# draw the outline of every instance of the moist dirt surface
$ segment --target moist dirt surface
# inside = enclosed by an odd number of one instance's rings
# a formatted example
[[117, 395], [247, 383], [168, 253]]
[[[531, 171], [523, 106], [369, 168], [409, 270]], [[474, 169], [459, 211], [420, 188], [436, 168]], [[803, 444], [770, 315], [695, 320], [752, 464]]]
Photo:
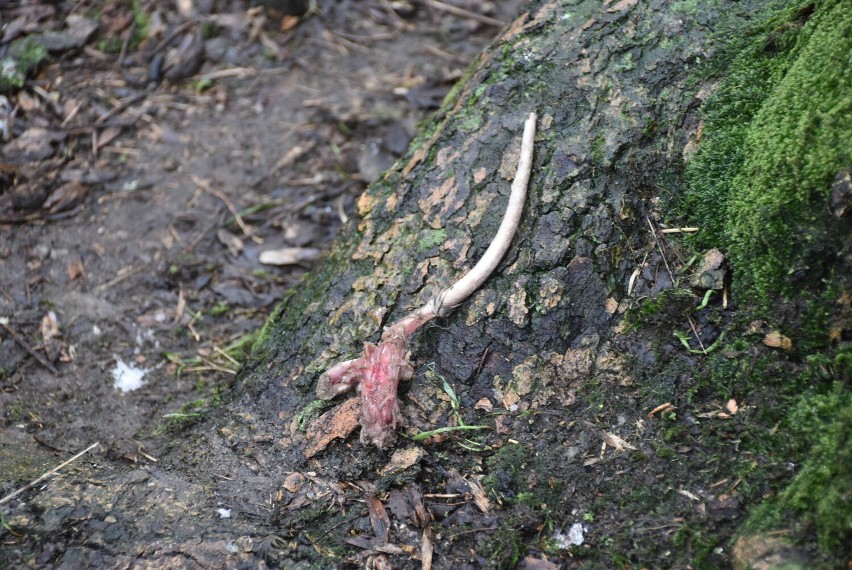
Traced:
[[[294, 287], [349, 214], [358, 195], [403, 153], [423, 117], [437, 107], [467, 66], [501, 29], [497, 24], [512, 17], [519, 2], [457, 2], [469, 15], [419, 2], [266, 2], [183, 2], [0, 2], [0, 58], [23, 53], [38, 61], [20, 70], [16, 84], [4, 83], [0, 105], [0, 470], [0, 494], [5, 496], [94, 443], [101, 444], [84, 461], [110, 462], [117, 470], [155, 461], [175, 439], [174, 427], [219, 405], [253, 338], [285, 290]], [[12, 548], [19, 539], [5, 533], [3, 549]]]

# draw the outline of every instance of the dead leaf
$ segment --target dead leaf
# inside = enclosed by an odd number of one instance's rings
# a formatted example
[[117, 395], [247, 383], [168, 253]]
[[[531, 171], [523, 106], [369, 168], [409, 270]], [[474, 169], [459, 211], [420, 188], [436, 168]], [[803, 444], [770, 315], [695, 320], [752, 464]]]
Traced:
[[474, 499], [474, 501], [478, 508], [484, 513], [488, 513], [491, 507], [490, 502], [487, 497], [484, 489], [480, 482], [481, 476], [476, 477], [472, 477], [466, 480]]
[[345, 401], [338, 406], [322, 415], [313, 421], [308, 428], [307, 433], [308, 445], [304, 452], [306, 457], [310, 458], [327, 447], [330, 442], [337, 438], [345, 438], [354, 431], [358, 425], [359, 407], [359, 397], [355, 396]]
[[421, 548], [421, 566], [422, 570], [431, 570], [433, 557], [434, 548], [431, 539], [432, 530], [430, 525], [427, 525], [423, 532]]
[[365, 568], [368, 570], [393, 570], [393, 567], [385, 554], [370, 554], [365, 563]]
[[636, 447], [614, 434], [601, 430], [600, 435], [601, 439], [606, 443], [612, 447], [619, 451], [623, 450], [625, 448], [633, 450], [637, 449]]
[[180, 286], [178, 299], [173, 320], [173, 324], [178, 324], [183, 317], [186, 307], [186, 300], [184, 290]]
[[239, 256], [244, 247], [244, 242], [237, 236], [223, 229], [219, 229], [217, 232], [217, 238], [219, 242], [226, 246], [230, 253], [235, 257]]
[[51, 30], [45, 32], [39, 35], [35, 36], [37, 42], [49, 51], [54, 52], [64, 52], [83, 47], [98, 27], [97, 22], [80, 15], [70, 14], [63, 19], [67, 29], [57, 31]]
[[72, 180], [62, 185], [51, 193], [43, 205], [43, 209], [48, 209], [50, 213], [56, 213], [73, 209], [85, 198], [88, 193], [88, 187], [84, 185], [78, 180]]
[[305, 481], [305, 477], [299, 472], [295, 472], [290, 474], [286, 477], [283, 485], [285, 489], [289, 492], [294, 493], [298, 492], [302, 487]]
[[502, 402], [504, 406], [507, 410], [512, 410], [513, 406], [514, 406], [520, 401], [520, 397], [509, 387], [503, 394]]
[[59, 324], [56, 315], [53, 311], [49, 311], [43, 318], [41, 324], [41, 333], [44, 341], [46, 342], [59, 335]]
[[490, 413], [493, 409], [493, 405], [489, 399], [485, 397], [483, 397], [475, 404], [474, 409], [483, 410]]
[[54, 155], [60, 145], [66, 139], [66, 133], [62, 131], [51, 131], [47, 129], [38, 127], [33, 127], [28, 129], [15, 139], [5, 145], [3, 149], [4, 161], [11, 163], [19, 163], [34, 162], [48, 158]]
[[82, 260], [76, 258], [70, 262], [67, 266], [66, 270], [68, 275], [71, 280], [74, 280], [81, 276], [85, 277], [85, 269]]
[[509, 424], [511, 419], [506, 415], [502, 415], [495, 418], [495, 426], [497, 433], [505, 435], [510, 433], [511, 431]]
[[55, 362], [59, 355], [62, 347], [62, 343], [60, 339], [60, 327], [56, 315], [53, 311], [49, 311], [42, 319], [40, 330], [42, 335], [45, 352], [50, 362]]
[[411, 447], [406, 449], [399, 449], [394, 452], [388, 464], [379, 472], [383, 476], [403, 471], [409, 467], [419, 462], [426, 453], [421, 447]]
[[619, 451], [623, 451], [625, 448], [633, 450], [637, 450], [637, 448], [616, 435], [596, 428], [591, 422], [584, 422], [586, 426], [590, 428], [597, 433], [597, 434], [603, 442]]
[[366, 497], [366, 502], [368, 509], [371, 525], [377, 539], [382, 543], [387, 543], [388, 535], [390, 528], [390, 521], [385, 508], [381, 501], [375, 495], [369, 494]]
[[300, 22], [300, 18], [297, 16], [290, 15], [286, 15], [281, 18], [280, 25], [280, 30], [283, 32], [287, 32], [295, 28]]
[[542, 558], [537, 558], [530, 556], [528, 556], [523, 559], [518, 567], [521, 570], [556, 570], [560, 567], [549, 560]]
[[121, 127], [112, 126], [105, 129], [99, 133], [96, 139], [95, 151], [97, 152], [115, 140], [120, 135], [122, 131]]
[[317, 259], [320, 253], [320, 249], [314, 248], [290, 247], [276, 250], [269, 250], [260, 253], [259, 259], [260, 263], [268, 265], [289, 265], [313, 261]]
[[699, 497], [693, 493], [684, 489], [677, 489], [676, 492], [694, 501], [699, 502], [701, 501], [700, 497]]
[[788, 337], [776, 330], [767, 333], [763, 341], [766, 346], [774, 348], [780, 348], [786, 351], [792, 351], [792, 340]]
[[735, 415], [738, 411], [738, 405], [735, 399], [731, 399], [726, 403], [725, 407], [731, 415]]
[[605, 309], [607, 313], [611, 315], [615, 313], [618, 309], [619, 305], [618, 301], [611, 297], [605, 301]]

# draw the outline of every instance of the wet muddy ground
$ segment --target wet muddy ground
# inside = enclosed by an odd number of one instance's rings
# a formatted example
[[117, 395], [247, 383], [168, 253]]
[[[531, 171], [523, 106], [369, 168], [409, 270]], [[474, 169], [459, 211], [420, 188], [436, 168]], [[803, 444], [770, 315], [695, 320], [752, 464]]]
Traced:
[[469, 3], [470, 15], [416, 3], [364, 2], [319, 2], [310, 14], [287, 14], [287, 2], [255, 7], [245, 2], [88, 2], [0, 2], [0, 56], [35, 50], [39, 65], [23, 72], [21, 85], [5, 88], [0, 169], [0, 373], [0, 447], [27, 448], [32, 464], [3, 468], [2, 494], [96, 441], [115, 462], [154, 461], [170, 438], [163, 436], [170, 426], [205, 412], [219, 402], [252, 339], [285, 289], [294, 286], [352, 210], [355, 197], [405, 150], [420, 119], [437, 106], [471, 61], [499, 30], [497, 20], [510, 17], [517, 2]]

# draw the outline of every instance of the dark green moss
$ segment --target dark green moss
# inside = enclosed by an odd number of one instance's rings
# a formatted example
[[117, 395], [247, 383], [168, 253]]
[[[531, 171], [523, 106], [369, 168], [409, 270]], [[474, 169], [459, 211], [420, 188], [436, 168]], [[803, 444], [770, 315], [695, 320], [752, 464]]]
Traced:
[[15, 41], [10, 44], [8, 51], [0, 60], [0, 93], [8, 93], [23, 87], [26, 77], [36, 69], [47, 56], [47, 50], [33, 36], [29, 36]]
[[491, 492], [511, 498], [523, 490], [523, 474], [529, 451], [521, 445], [512, 444], [503, 446], [491, 457], [487, 461], [488, 467], [487, 471], [488, 475], [483, 480], [485, 487]]
[[[786, 419], [781, 426], [787, 440], [792, 442], [791, 460], [801, 459], [801, 466], [792, 482], [776, 497], [761, 504], [753, 514], [744, 531], [771, 530], [781, 526], [789, 526], [789, 518], [806, 523], [805, 533], [814, 532], [823, 551], [835, 563], [846, 563], [847, 546], [852, 543], [852, 429], [852, 395], [848, 388], [849, 377], [848, 363], [850, 351], [840, 352], [831, 362], [823, 358], [814, 359], [804, 377], [813, 387], [789, 407]], [[826, 382], [818, 378], [826, 372], [826, 364], [834, 380], [826, 390], [819, 387]]]
[[647, 299], [635, 309], [631, 310], [626, 319], [631, 327], [651, 327], [680, 321], [682, 317], [692, 312], [696, 306], [696, 297], [690, 290], [681, 288], [674, 288], [661, 291], [656, 297]]
[[843, 224], [832, 219], [827, 208], [833, 177], [849, 163], [852, 144], [852, 78], [847, 57], [852, 48], [852, 17], [840, 1], [830, 0], [818, 3], [796, 3], [738, 48], [738, 55], [705, 108], [704, 140], [687, 171], [689, 190], [683, 205], [690, 223], [702, 227], [701, 245], [721, 246], [730, 254], [734, 267], [737, 292], [765, 302], [771, 294], [789, 295], [798, 292], [803, 284], [819, 287], [833, 261], [838, 241], [843, 239]]

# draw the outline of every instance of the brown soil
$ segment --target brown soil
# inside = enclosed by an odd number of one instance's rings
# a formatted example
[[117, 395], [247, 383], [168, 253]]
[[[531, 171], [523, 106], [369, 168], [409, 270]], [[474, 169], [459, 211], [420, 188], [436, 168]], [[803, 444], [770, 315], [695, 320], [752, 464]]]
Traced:
[[[320, 0], [316, 12], [299, 18], [243, 2], [197, 1], [182, 15], [172, 3], [95, 0], [84, 2], [0, 2], [0, 57], [17, 41], [54, 31], [68, 38], [75, 17], [98, 24], [92, 35], [58, 48], [30, 73], [22, 88], [5, 91], [10, 110], [1, 117], [9, 128], [0, 155], [0, 314], [8, 319], [0, 330], [0, 457], [28, 455], [32, 462], [0, 464], [2, 496], [95, 442], [114, 465], [155, 461], [171, 438], [169, 428], [217, 405], [241, 361], [240, 341], [259, 330], [284, 290], [297, 284], [317, 252], [334, 236], [362, 190], [405, 150], [418, 122], [438, 104], [469, 63], [500, 28], [425, 5], [366, 2]], [[125, 393], [115, 387], [114, 371], [120, 362], [147, 371], [140, 388]], [[496, 19], [510, 18], [519, 2], [456, 3]], [[297, 247], [295, 263], [277, 267], [260, 262], [263, 251]]]

